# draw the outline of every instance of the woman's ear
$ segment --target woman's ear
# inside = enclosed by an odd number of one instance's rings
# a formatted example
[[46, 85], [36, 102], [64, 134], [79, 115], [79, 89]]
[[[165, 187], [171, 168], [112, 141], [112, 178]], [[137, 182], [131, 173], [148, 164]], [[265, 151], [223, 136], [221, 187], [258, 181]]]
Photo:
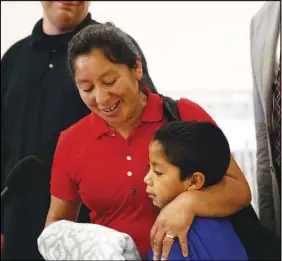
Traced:
[[200, 190], [204, 185], [205, 181], [205, 177], [203, 173], [199, 172], [194, 172], [196, 173], [193, 173], [192, 177], [188, 180], [190, 180], [189, 184], [190, 182], [188, 189], [187, 187], [187, 191], [192, 190]]
[[135, 65], [134, 66], [134, 71], [136, 76], [136, 80], [140, 81], [141, 80], [143, 75], [142, 66], [142, 61], [140, 56], [139, 56], [136, 61]]

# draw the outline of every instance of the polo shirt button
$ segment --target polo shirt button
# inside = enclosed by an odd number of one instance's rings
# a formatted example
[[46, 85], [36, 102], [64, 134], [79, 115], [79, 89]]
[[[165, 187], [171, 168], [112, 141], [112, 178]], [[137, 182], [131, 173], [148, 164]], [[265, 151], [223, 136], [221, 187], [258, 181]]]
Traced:
[[135, 195], [136, 193], [136, 189], [132, 189], [132, 194]]
[[53, 68], [55, 66], [52, 64], [53, 63], [49, 64], [49, 68]]
[[127, 174], [128, 176], [132, 176], [133, 173], [130, 171], [128, 171]]
[[129, 156], [127, 156], [127, 160], [130, 161], [131, 159], [131, 157]]

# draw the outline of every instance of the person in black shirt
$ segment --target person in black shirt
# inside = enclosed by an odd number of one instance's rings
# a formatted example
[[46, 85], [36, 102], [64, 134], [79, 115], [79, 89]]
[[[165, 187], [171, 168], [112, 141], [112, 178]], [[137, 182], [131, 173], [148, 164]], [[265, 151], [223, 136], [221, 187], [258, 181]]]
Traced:
[[[89, 6], [89, 1], [70, 1], [66, 2], [50, 1], [42, 1], [43, 11], [43, 18], [36, 23], [31, 35], [15, 43], [4, 55], [1, 62], [1, 190], [3, 190], [7, 175], [18, 161], [29, 155], [34, 155], [42, 161], [50, 174], [54, 152], [60, 132], [87, 115], [90, 111], [82, 101], [75, 86], [67, 65], [67, 50], [70, 39], [81, 29], [88, 25], [97, 23], [88, 12]], [[49, 184], [46, 184], [46, 188], [39, 188], [34, 183], [34, 190], [26, 195], [22, 195], [20, 198], [10, 194], [9, 200], [1, 210], [1, 246], [4, 239], [4, 247], [2, 255], [3, 260], [38, 260], [42, 258], [37, 249], [37, 239], [43, 229], [50, 202]], [[157, 92], [149, 75], [145, 58], [136, 41], [131, 38], [141, 55], [145, 75], [139, 84], [146, 85], [151, 88], [152, 92]], [[88, 222], [88, 212], [86, 208], [82, 207], [79, 218], [79, 222]]]

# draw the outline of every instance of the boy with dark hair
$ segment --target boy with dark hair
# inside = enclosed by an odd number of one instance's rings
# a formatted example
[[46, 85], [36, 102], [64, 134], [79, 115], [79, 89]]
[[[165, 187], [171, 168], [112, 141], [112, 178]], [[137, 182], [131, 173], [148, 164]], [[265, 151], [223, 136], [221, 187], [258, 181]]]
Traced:
[[[162, 209], [181, 193], [188, 190], [200, 190], [205, 187], [219, 183], [225, 174], [230, 162], [230, 150], [228, 142], [222, 131], [217, 127], [211, 123], [207, 122], [191, 121], [187, 122], [174, 121], [169, 123], [158, 130], [155, 135], [150, 145], [149, 151], [150, 169], [144, 180], [147, 186], [146, 191], [156, 207]], [[227, 218], [206, 218], [196, 217], [187, 234], [189, 253], [188, 258], [183, 257], [178, 239], [168, 233], [166, 236], [168, 240], [174, 240], [168, 260], [248, 260], [248, 258], [243, 245]], [[149, 259], [153, 260], [153, 254], [150, 250]]]

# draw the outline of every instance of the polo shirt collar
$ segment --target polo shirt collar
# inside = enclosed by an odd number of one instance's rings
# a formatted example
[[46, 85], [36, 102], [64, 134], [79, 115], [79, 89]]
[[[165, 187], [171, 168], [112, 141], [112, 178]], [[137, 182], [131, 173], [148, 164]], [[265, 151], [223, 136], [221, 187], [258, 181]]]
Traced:
[[[140, 87], [142, 88], [142, 92], [148, 97], [146, 106], [144, 111], [141, 117], [141, 122], [158, 122], [162, 120], [163, 118], [163, 102], [159, 95], [155, 94], [152, 93], [149, 88], [145, 87]], [[111, 131], [111, 130], [103, 119], [93, 112], [92, 113], [92, 117], [91, 119], [95, 137], [98, 138], [103, 135], [106, 134]]]
[[83, 28], [87, 26], [88, 25], [97, 23], [96, 21], [92, 20], [91, 15], [89, 12], [86, 17], [81, 23], [74, 31], [63, 34], [57, 35], [48, 35], [43, 32], [43, 18], [40, 19], [36, 24], [33, 29], [31, 37], [31, 45], [33, 46], [40, 45], [40, 46], [52, 48], [60, 46], [64, 46], [68, 44], [68, 43], [75, 34]]
[[140, 87], [142, 88], [142, 92], [148, 97], [146, 106], [144, 111], [141, 117], [141, 121], [144, 122], [157, 122], [162, 120], [163, 116], [163, 102], [159, 95], [155, 94], [152, 93], [148, 87]]

